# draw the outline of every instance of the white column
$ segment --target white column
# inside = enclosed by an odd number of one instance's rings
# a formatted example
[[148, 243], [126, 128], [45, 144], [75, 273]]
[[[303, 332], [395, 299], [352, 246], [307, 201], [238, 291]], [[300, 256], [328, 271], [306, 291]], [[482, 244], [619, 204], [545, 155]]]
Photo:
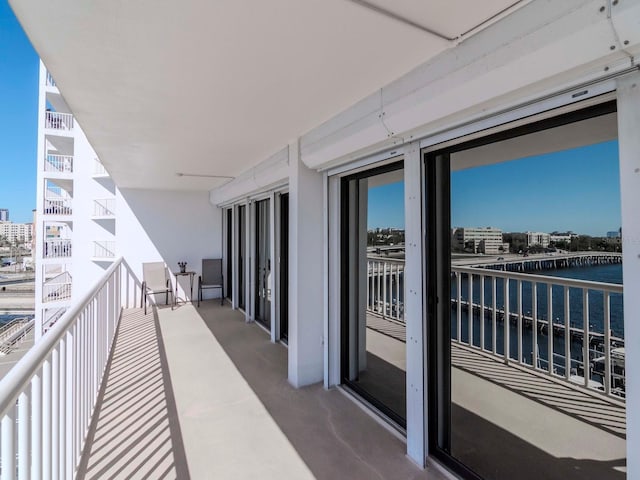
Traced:
[[253, 245], [252, 236], [253, 238], [252, 217], [253, 204], [248, 201], [245, 204], [245, 251], [244, 264], [245, 274], [244, 278], [245, 288], [245, 321], [249, 322], [253, 321], [253, 290], [252, 273], [254, 253], [252, 249]]
[[407, 454], [418, 466], [425, 467], [427, 448], [425, 373], [426, 364], [425, 357], [426, 348], [423, 315], [423, 272], [426, 265], [423, 256], [422, 203], [422, 184], [421, 157], [418, 144], [413, 142], [406, 148], [404, 167], [405, 195], [405, 249], [404, 296], [406, 331], [406, 366], [407, 438]]
[[307, 168], [300, 160], [299, 143], [295, 141], [289, 145], [290, 190], [289, 199], [290, 214], [289, 235], [289, 329], [288, 372], [289, 381], [295, 388], [323, 380], [323, 368], [324, 256], [324, 234], [323, 179], [322, 174]]
[[635, 73], [618, 80], [618, 123], [622, 226], [623, 262], [623, 283], [625, 287], [624, 304], [624, 318], [626, 366], [627, 444], [627, 479], [640, 479], [640, 457], [637, 453], [640, 449], [640, 324], [636, 315], [640, 310], [640, 296], [635, 293], [640, 282], [640, 218], [637, 213], [640, 202], [640, 129], [640, 73]]
[[324, 276], [325, 300], [324, 336], [326, 340], [324, 349], [325, 365], [324, 387], [328, 388], [338, 385], [340, 381], [340, 295], [341, 289], [340, 254], [340, 179], [336, 177], [328, 178], [325, 173], [324, 180], [324, 193], [327, 206], [324, 213], [325, 242], [324, 254], [327, 259]]

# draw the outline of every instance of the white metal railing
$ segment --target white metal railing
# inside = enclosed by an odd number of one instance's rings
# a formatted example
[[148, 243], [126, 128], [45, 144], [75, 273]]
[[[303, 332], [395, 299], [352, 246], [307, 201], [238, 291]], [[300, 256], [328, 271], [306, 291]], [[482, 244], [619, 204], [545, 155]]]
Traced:
[[452, 323], [452, 340], [500, 357], [506, 362], [545, 372], [549, 375], [618, 398], [625, 398], [624, 365], [624, 338], [613, 336], [611, 328], [612, 299], [616, 296], [621, 310], [623, 289], [622, 285], [529, 274], [499, 271], [470, 267], [458, 267], [452, 266]]
[[49, 86], [56, 87], [56, 83], [51, 74], [47, 71], [46, 74], [46, 85]]
[[367, 311], [373, 313], [402, 322], [404, 322], [404, 275], [405, 263], [403, 259], [384, 259], [376, 257], [367, 257]]
[[57, 258], [72, 257], [72, 239], [63, 239], [57, 238], [55, 239], [48, 239], [44, 241], [43, 248], [43, 258]]
[[110, 198], [108, 199], [100, 199], [94, 200], [94, 211], [93, 215], [96, 217], [111, 217], [115, 216], [115, 198]]
[[94, 160], [94, 171], [93, 175], [96, 176], [104, 176], [108, 175], [108, 173], [102, 163], [96, 158]]
[[51, 309], [47, 309], [43, 315], [42, 326], [42, 334], [46, 333], [62, 316], [67, 310], [66, 306], [61, 308]]
[[[5, 355], [11, 353], [14, 348], [24, 340], [34, 327], [35, 322], [35, 318], [23, 318], [19, 324], [15, 324], [12, 329], [4, 333], [4, 335], [0, 336], [0, 355]], [[1, 470], [1, 463], [0, 468]]]
[[106, 272], [97, 285], [67, 311], [51, 329], [27, 353], [0, 382], [0, 454], [2, 479], [74, 478], [83, 449], [114, 339], [122, 308], [136, 306], [139, 281], [134, 277], [125, 262], [119, 259]]
[[115, 258], [115, 241], [94, 241], [94, 257], [99, 258]]
[[72, 202], [70, 198], [44, 198], [44, 208], [43, 210], [44, 214], [55, 215], [72, 215]]
[[45, 158], [44, 170], [47, 172], [68, 173], [73, 173], [73, 156], [67, 155], [47, 154]]
[[45, 126], [52, 129], [57, 130], [69, 131], [73, 129], [74, 123], [73, 115], [69, 113], [56, 112], [52, 111], [45, 111]]
[[42, 301], [45, 302], [58, 301], [67, 299], [71, 297], [72, 289], [72, 278], [69, 272], [62, 272], [62, 273], [44, 282], [42, 289]]

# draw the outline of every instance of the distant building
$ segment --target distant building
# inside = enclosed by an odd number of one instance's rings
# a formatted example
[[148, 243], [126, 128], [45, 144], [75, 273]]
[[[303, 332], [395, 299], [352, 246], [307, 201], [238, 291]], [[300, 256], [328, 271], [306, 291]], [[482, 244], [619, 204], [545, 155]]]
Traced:
[[502, 230], [491, 227], [457, 227], [452, 230], [452, 247], [462, 250], [470, 251], [473, 253], [496, 254], [508, 252], [508, 245], [505, 250], [505, 244], [503, 243]]
[[527, 231], [526, 233], [527, 243], [526, 243], [528, 247], [536, 245], [544, 247], [548, 247], [550, 243], [551, 239], [551, 235], [547, 233], [539, 232], [533, 232]]
[[32, 240], [32, 223], [26, 223], [26, 224], [7, 222], [0, 222], [0, 237], [5, 237], [8, 242], [13, 244], [17, 241], [28, 244], [30, 244]]
[[9, 210], [7, 209], [0, 209], [0, 222], [8, 222], [9, 220]]
[[621, 235], [620, 231], [608, 231], [606, 235], [607, 238], [620, 238], [621, 236]]
[[578, 236], [578, 235], [571, 231], [565, 232], [555, 232], [555, 231], [550, 234], [550, 242], [571, 242], [572, 239]]

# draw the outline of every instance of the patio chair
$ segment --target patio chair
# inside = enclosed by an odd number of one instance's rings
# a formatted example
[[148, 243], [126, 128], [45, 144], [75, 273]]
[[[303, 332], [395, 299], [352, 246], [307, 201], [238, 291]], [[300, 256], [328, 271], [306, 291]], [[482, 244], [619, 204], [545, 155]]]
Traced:
[[200, 302], [202, 299], [202, 290], [207, 289], [221, 289], [221, 304], [223, 304], [224, 298], [224, 282], [222, 270], [222, 259], [202, 259], [202, 274], [198, 278], [198, 306], [200, 306]]
[[148, 263], [143, 263], [142, 297], [141, 302], [144, 306], [144, 313], [147, 314], [147, 298], [149, 294], [165, 293], [165, 299], [167, 306], [169, 293], [172, 293], [173, 301], [171, 307], [173, 311], [173, 304], [175, 301], [171, 279], [167, 268], [164, 262], [152, 262]]

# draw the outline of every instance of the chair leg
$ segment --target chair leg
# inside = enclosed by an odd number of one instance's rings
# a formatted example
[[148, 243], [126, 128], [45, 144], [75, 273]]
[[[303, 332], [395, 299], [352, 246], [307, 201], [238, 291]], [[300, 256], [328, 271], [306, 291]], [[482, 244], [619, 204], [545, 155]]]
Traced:
[[147, 312], [147, 294], [145, 290], [144, 295], [144, 301], [143, 299], [144, 307], [144, 313], [146, 316]]
[[197, 306], [200, 307], [200, 304], [202, 291], [199, 284], [198, 288], [197, 297]]

